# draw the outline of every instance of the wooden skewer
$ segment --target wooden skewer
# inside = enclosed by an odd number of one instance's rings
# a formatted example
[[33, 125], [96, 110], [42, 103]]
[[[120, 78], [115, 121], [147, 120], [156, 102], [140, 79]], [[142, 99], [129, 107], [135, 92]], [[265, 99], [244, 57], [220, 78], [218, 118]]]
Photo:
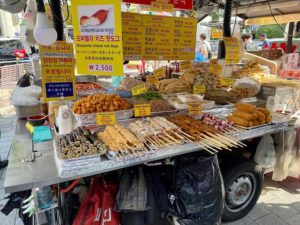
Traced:
[[211, 140], [206, 139], [202, 136], [198, 135], [200, 136], [197, 135], [198, 139], [202, 142], [201, 143], [205, 141], [207, 144], [208, 145], [212, 146], [220, 150], [222, 150], [222, 147], [221, 147], [217, 145], [213, 142], [209, 141]]
[[226, 149], [230, 151], [233, 151], [229, 148], [228, 147], [228, 146], [223, 143], [219, 142], [212, 138], [202, 133], [201, 135], [205, 138], [206, 138], [212, 142], [216, 144], [214, 145], [216, 145], [222, 148]]
[[215, 149], [210, 146], [204, 142], [199, 142], [199, 143], [202, 147], [203, 145], [207, 148], [208, 148], [216, 153], [219, 151]]
[[206, 134], [212, 137], [217, 138], [222, 140], [222, 142], [225, 142], [223, 143], [230, 147], [236, 147], [238, 146], [237, 143], [233, 143], [229, 142], [226, 138], [225, 139], [223, 135], [215, 135], [211, 133], [207, 132], [206, 133]]

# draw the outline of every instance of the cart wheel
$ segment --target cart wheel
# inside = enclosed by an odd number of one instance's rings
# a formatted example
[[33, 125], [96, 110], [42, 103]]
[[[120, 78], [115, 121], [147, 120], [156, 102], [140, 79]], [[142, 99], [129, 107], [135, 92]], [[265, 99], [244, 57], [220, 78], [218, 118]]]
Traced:
[[252, 210], [256, 203], [261, 193], [263, 185], [263, 176], [262, 172], [257, 169], [254, 162], [244, 161], [240, 161], [238, 165], [228, 165], [223, 168], [222, 172], [224, 181], [225, 191], [225, 205], [222, 217], [222, 221], [231, 221], [239, 219], [246, 215]]

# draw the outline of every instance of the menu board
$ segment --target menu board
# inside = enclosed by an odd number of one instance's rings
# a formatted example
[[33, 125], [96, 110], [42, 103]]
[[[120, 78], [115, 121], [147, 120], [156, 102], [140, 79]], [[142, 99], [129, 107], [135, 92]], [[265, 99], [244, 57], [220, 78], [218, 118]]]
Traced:
[[193, 60], [195, 55], [196, 35], [197, 22], [196, 18], [184, 18], [160, 16], [146, 15], [124, 12], [122, 15], [123, 39], [123, 52], [125, 60], [172, 60]]
[[82, 74], [99, 75], [119, 76], [123, 75], [123, 67], [121, 66], [123, 63], [122, 30], [121, 23], [121, 0], [104, 0], [100, 1], [88, 0], [77, 0], [72, 2], [72, 9], [74, 33], [74, 43], [76, 52], [77, 68], [78, 73]]
[[224, 37], [225, 49], [226, 53], [225, 54], [225, 61], [228, 65], [229, 64], [239, 63], [241, 56], [241, 48], [240, 43], [238, 39], [234, 37]]
[[50, 46], [44, 46], [40, 45], [39, 47], [41, 59], [42, 75], [42, 80], [43, 94], [45, 101], [54, 101], [63, 99], [66, 100], [72, 100], [76, 98], [75, 87], [74, 64], [73, 45], [68, 43], [62, 42], [57, 42]]

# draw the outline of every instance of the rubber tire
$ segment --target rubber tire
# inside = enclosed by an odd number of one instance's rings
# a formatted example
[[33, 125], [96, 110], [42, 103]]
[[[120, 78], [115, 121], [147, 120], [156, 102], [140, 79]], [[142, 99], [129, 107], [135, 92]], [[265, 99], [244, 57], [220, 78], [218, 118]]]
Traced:
[[227, 209], [225, 205], [222, 216], [222, 221], [227, 222], [237, 220], [247, 215], [253, 208], [256, 204], [258, 199], [260, 196], [263, 186], [263, 174], [262, 172], [258, 170], [254, 162], [247, 160], [248, 161], [242, 160], [238, 162], [240, 163], [233, 165], [230, 163], [223, 167], [222, 170], [223, 177], [225, 189], [225, 204], [226, 206], [226, 201], [227, 191], [228, 187], [232, 184], [234, 180], [246, 172], [251, 173], [253, 174], [255, 178], [257, 183], [257, 187], [254, 191], [254, 195], [252, 199], [245, 208], [244, 208], [240, 211], [236, 212], [232, 212]]

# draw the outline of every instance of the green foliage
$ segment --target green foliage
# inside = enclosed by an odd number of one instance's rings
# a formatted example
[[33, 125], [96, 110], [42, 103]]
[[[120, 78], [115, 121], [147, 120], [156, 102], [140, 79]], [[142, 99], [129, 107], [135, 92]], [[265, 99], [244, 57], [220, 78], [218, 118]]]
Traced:
[[[272, 38], [282, 38], [284, 37], [284, 33], [283, 31], [285, 28], [286, 24], [282, 24], [280, 25], [283, 29], [283, 30], [276, 24], [272, 24], [274, 25], [265, 25], [259, 26], [258, 30], [252, 32], [255, 34], [256, 38], [259, 38], [260, 35], [264, 33], [265, 34], [267, 34], [267, 37], [271, 39]], [[251, 30], [251, 28], [252, 27], [248, 26], [247, 30]]]

